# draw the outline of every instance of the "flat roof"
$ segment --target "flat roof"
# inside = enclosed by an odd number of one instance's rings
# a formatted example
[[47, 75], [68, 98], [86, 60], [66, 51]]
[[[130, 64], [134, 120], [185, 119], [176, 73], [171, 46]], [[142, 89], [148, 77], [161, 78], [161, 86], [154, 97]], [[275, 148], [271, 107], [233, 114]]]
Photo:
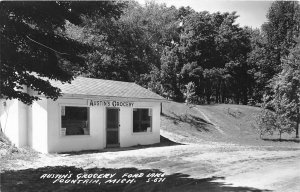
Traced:
[[128, 82], [108, 80], [91, 78], [81, 77], [77, 77], [70, 83], [64, 83], [64, 84], [59, 81], [55, 81], [51, 80], [50, 83], [54, 86], [60, 88], [63, 94], [82, 95], [112, 97], [132, 98], [145, 99], [164, 100], [166, 99], [157, 94], [132, 82]]

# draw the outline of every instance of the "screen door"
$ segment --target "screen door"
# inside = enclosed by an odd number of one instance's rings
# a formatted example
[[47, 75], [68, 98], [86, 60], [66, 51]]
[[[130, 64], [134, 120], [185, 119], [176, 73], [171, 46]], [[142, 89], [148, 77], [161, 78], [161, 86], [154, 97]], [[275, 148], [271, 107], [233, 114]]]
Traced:
[[117, 108], [107, 108], [106, 111], [106, 146], [109, 147], [118, 147], [119, 145], [119, 109]]

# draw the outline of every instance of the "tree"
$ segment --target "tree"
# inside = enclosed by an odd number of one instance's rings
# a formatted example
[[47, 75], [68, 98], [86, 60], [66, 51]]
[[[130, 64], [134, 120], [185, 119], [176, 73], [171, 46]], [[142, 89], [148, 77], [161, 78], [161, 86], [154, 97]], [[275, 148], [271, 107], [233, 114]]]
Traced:
[[291, 49], [289, 56], [285, 59], [283, 61], [282, 67], [282, 71], [276, 76], [272, 79], [271, 83], [271, 87], [274, 91], [273, 102], [277, 102], [280, 100], [287, 101], [281, 105], [283, 109], [284, 107], [284, 112], [283, 116], [287, 119], [291, 121], [291, 127], [294, 127], [296, 134], [296, 138], [299, 138], [299, 134], [300, 112], [300, 38], [299, 43], [295, 48]]
[[188, 107], [187, 109], [186, 107], [186, 111], [185, 113], [187, 116], [187, 110], [193, 108], [195, 105], [196, 101], [195, 88], [195, 84], [193, 82], [189, 82], [186, 86], [185, 84], [186, 91], [185, 92], [185, 98], [186, 98], [185, 102]]
[[100, 17], [96, 17], [87, 20], [87, 24], [85, 28], [93, 37], [93, 43], [98, 42], [97, 51], [89, 55], [88, 59], [89, 65], [88, 70], [90, 78], [91, 77], [128, 81], [132, 82], [134, 81], [146, 87], [152, 86], [155, 82], [148, 82], [152, 79], [151, 75], [161, 68], [161, 56], [165, 47], [172, 45], [172, 40], [178, 40], [179, 35], [176, 30], [177, 24], [177, 18], [178, 10], [174, 7], [168, 7], [164, 4], [158, 4], [153, 1], [147, 2], [146, 6], [142, 6], [138, 3], [133, 1], [128, 3], [127, 7], [123, 10], [124, 12], [118, 20]]
[[295, 1], [274, 1], [269, 9], [267, 16], [268, 22], [262, 25], [262, 29], [265, 33], [267, 42], [266, 47], [266, 57], [269, 62], [265, 64], [270, 66], [268, 75], [269, 79], [270, 79], [277, 73], [281, 70], [280, 66], [281, 60], [289, 54], [289, 50], [295, 46], [296, 44], [295, 38], [300, 35], [300, 9], [299, 2]]
[[69, 82], [86, 67], [84, 58], [81, 56], [92, 48], [72, 39], [65, 33], [65, 27], [68, 22], [79, 26], [82, 22], [82, 15], [90, 16], [96, 14], [108, 17], [120, 17], [122, 4], [112, 2], [52, 2], [0, 2], [0, 10], [1, 60], [0, 71], [1, 75], [0, 90], [0, 96], [9, 99], [13, 98], [18, 99], [27, 104], [30, 104], [39, 97], [30, 95], [23, 90], [24, 85], [39, 93], [44, 95], [48, 98], [56, 99], [60, 94], [60, 90], [52, 86], [46, 78], [58, 80], [64, 82]]
[[296, 44], [295, 38], [300, 35], [300, 10], [298, 2], [288, 1], [276, 1], [272, 3], [267, 15], [268, 21], [262, 25], [261, 30], [255, 29], [248, 29], [251, 36], [251, 51], [248, 56], [247, 61], [250, 68], [249, 71], [250, 77], [253, 78], [252, 83], [252, 96], [257, 102], [261, 102], [264, 93], [272, 91], [268, 85], [270, 80], [282, 70], [281, 60], [288, 55], [290, 51]]
[[[265, 119], [264, 122], [274, 122], [271, 128], [278, 131], [280, 135], [280, 140], [282, 132], [289, 132], [296, 131], [296, 138], [299, 138], [300, 109], [300, 40], [298, 44], [295, 48], [291, 49], [290, 53], [288, 57], [282, 61], [282, 69], [280, 73], [274, 76], [270, 83], [271, 93], [269, 101], [266, 103], [268, 108], [272, 110], [272, 112], [267, 112], [262, 114], [261, 119]], [[264, 125], [267, 128], [268, 124]]]
[[249, 33], [251, 36], [250, 40], [251, 42], [251, 52], [248, 54], [247, 61], [249, 68], [248, 73], [249, 71], [250, 76], [252, 79], [251, 84], [252, 82], [251, 88], [252, 86], [251, 95], [252, 97], [256, 103], [261, 103], [264, 93], [265, 93], [268, 82], [272, 77], [269, 73], [274, 70], [267, 57], [267, 44], [266, 37], [263, 31], [261, 31], [258, 29], [249, 29]]
[[192, 63], [188, 63], [184, 64], [181, 70], [180, 74], [182, 82], [182, 83], [187, 84], [191, 82], [195, 83], [194, 84], [195, 94], [198, 98], [197, 99], [199, 103], [199, 98], [201, 99], [200, 103], [204, 103], [203, 101], [203, 97], [200, 96], [203, 96], [205, 93], [205, 85], [204, 72], [202, 67], [200, 66], [198, 66], [197, 62], [190, 62]]
[[289, 105], [288, 99], [284, 96], [281, 96], [280, 100], [278, 99], [274, 99], [271, 101], [264, 103], [263, 108], [263, 109], [259, 115], [258, 121], [258, 125], [260, 132], [260, 137], [261, 137], [266, 134], [273, 135], [274, 133], [278, 133], [280, 141], [282, 138], [282, 134], [285, 133], [290, 133], [293, 131], [292, 124], [293, 124], [287, 116], [286, 110], [290, 110], [291, 108], [285, 105]]
[[186, 90], [185, 95], [186, 99], [185, 101], [187, 105], [191, 105], [195, 104], [195, 84], [193, 82], [189, 82], [185, 87], [186, 87]]
[[[263, 123], [265, 129], [277, 130], [280, 135], [284, 132], [290, 132], [295, 131], [297, 139], [299, 136], [299, 104], [300, 106], [299, 97], [300, 90], [299, 85], [300, 78], [299, 67], [300, 58], [299, 57], [300, 14], [300, 7], [298, 2], [288, 1], [277, 1], [272, 3], [267, 16], [268, 22], [262, 26], [264, 37], [263, 43], [255, 48], [249, 60], [258, 59], [258, 64], [256, 69], [258, 76], [257, 81], [258, 89], [267, 93], [269, 99], [266, 103], [266, 108], [270, 110], [264, 110], [264, 113], [260, 117], [261, 122], [272, 122], [271, 125]], [[262, 85], [267, 85], [265, 89], [261, 88]]]
[[182, 86], [183, 86], [181, 82], [180, 72], [182, 67], [182, 64], [178, 55], [178, 47], [170, 48], [171, 47], [166, 47], [161, 57], [161, 82], [164, 88], [164, 90], [168, 96], [176, 101], [183, 101], [183, 94], [181, 90]]
[[[247, 86], [250, 80], [248, 73], [249, 67], [246, 61], [247, 55], [250, 51], [250, 36], [247, 30], [240, 27], [234, 22], [238, 17], [235, 12], [231, 13], [218, 13], [210, 14], [207, 12], [192, 12], [192, 13], [183, 18], [183, 23], [181, 37], [179, 45], [183, 60], [183, 79], [187, 82], [192, 81], [195, 83], [196, 93], [201, 99], [205, 97], [206, 103], [211, 103], [211, 98], [215, 98], [215, 102], [225, 102], [226, 97], [234, 97], [237, 103], [241, 100], [245, 105], [247, 102], [249, 89], [252, 88]], [[190, 76], [191, 79], [186, 78]], [[232, 79], [228, 81], [230, 77]]]

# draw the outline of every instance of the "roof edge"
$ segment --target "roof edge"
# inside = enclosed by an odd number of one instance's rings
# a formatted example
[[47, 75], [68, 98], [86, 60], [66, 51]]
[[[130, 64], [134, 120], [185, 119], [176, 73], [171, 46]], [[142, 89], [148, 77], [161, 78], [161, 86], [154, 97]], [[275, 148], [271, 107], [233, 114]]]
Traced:
[[155, 101], [159, 101], [161, 102], [166, 101], [164, 102], [168, 101], [168, 100], [160, 96], [162, 98], [145, 98], [133, 97], [129, 97], [113, 96], [109, 96], [93, 95], [77, 94], [71, 94], [63, 93], [62, 97], [59, 98], [78, 98], [95, 99], [108, 99], [119, 99], [134, 100]]
[[[168, 102], [170, 101], [162, 97], [162, 99], [157, 98], [146, 98], [132, 97], [128, 97], [110, 96], [93, 95], [77, 94], [71, 94], [63, 93], [62, 96], [58, 97], [58, 99], [102, 99], [106, 100], [117, 99], [121, 99], [129, 101], [139, 101], [156, 102]], [[33, 95], [42, 97], [46, 97], [44, 95], [34, 94]]]

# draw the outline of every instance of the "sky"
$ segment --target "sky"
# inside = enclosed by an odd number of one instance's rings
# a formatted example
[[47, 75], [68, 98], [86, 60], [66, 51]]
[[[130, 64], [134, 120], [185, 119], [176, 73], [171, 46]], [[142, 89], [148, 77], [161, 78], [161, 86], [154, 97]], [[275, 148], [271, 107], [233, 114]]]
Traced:
[[[189, 6], [196, 11], [208, 11], [211, 13], [219, 11], [220, 12], [231, 12], [236, 11], [240, 17], [236, 21], [242, 26], [248, 26], [254, 28], [259, 28], [263, 23], [267, 21], [266, 15], [270, 6], [272, 3], [272, 1], [264, 1], [258, 0], [254, 1], [232, 0], [154, 0], [158, 3], [165, 3], [169, 6], [173, 5], [177, 8], [184, 6]], [[144, 4], [146, 0], [137, 0], [140, 4]]]

